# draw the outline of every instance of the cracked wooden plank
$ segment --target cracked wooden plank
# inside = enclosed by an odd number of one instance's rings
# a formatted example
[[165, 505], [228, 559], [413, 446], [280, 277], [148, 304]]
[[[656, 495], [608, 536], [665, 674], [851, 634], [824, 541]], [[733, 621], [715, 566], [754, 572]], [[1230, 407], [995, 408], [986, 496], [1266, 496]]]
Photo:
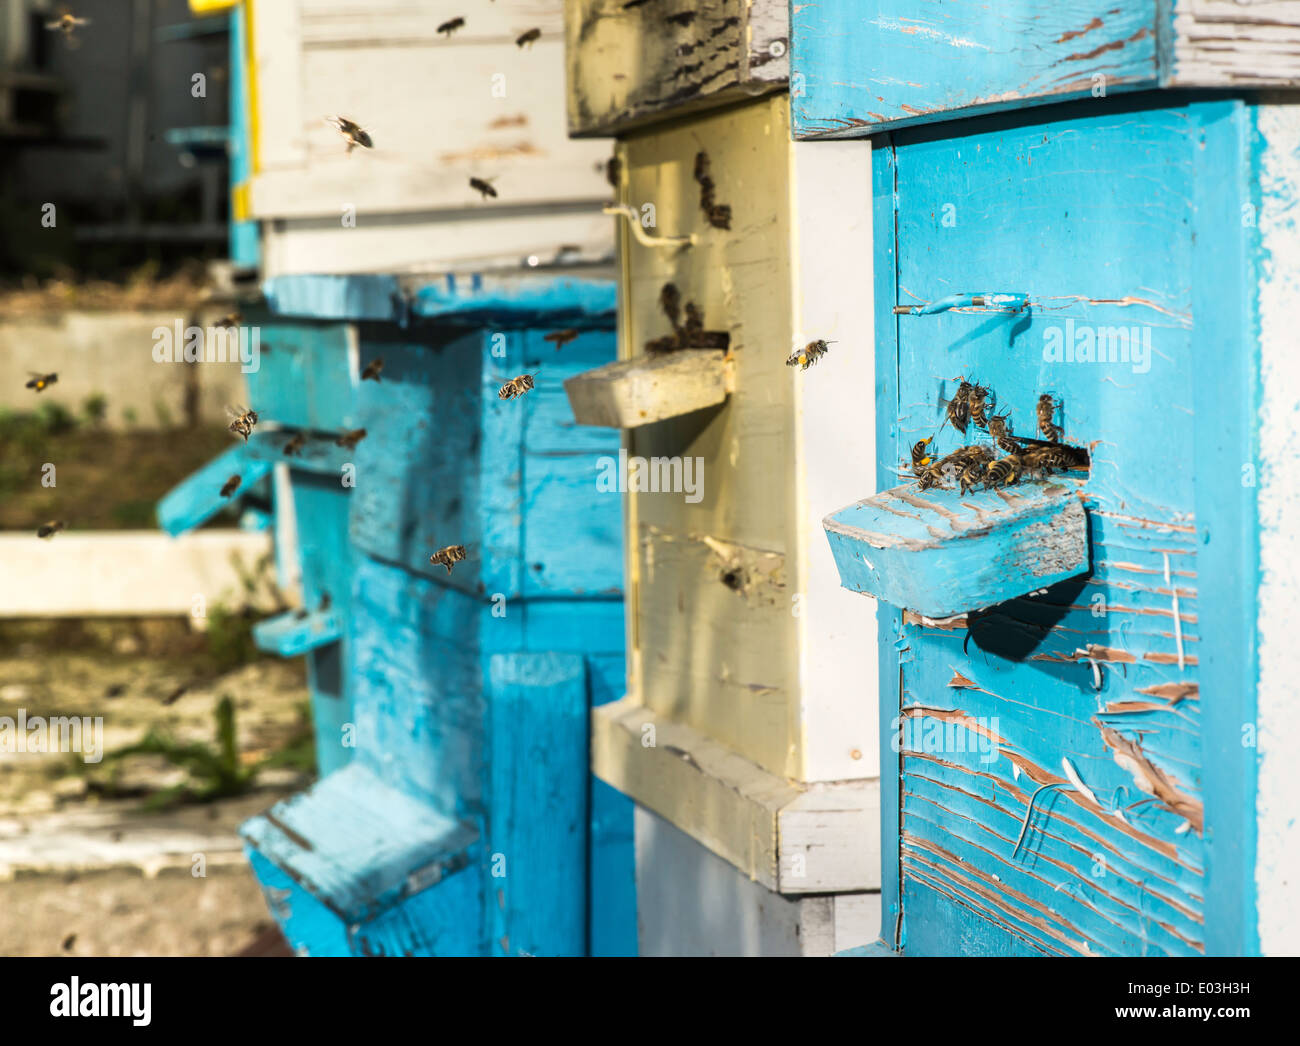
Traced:
[[631, 5], [624, 0], [567, 0], [568, 128], [574, 137], [619, 134], [655, 121], [744, 99], [785, 86], [788, 75], [788, 12], [783, 0], [655, 0]]

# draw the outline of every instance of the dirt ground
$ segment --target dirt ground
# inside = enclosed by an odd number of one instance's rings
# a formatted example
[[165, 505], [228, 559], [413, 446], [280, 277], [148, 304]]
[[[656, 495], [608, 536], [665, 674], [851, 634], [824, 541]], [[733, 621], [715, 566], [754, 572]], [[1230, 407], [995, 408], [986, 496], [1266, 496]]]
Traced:
[[[0, 622], [0, 717], [69, 715], [103, 718], [103, 750], [112, 753], [142, 740], [151, 730], [179, 746], [195, 743], [219, 753], [215, 709], [224, 696], [233, 700], [238, 776], [271, 759], [281, 765], [260, 769], [249, 785], [221, 798], [198, 802], [204, 783], [165, 755], [135, 755], [88, 766], [73, 754], [0, 752], [0, 955], [232, 955], [255, 940], [271, 923], [259, 890], [246, 864], [235, 829], [244, 820], [310, 783], [310, 728], [305, 716], [307, 697], [302, 662], [247, 657], [247, 649], [228, 639], [214, 650], [211, 636], [192, 633], [183, 620], [114, 622]], [[163, 789], [193, 784], [191, 797], [151, 811]]]

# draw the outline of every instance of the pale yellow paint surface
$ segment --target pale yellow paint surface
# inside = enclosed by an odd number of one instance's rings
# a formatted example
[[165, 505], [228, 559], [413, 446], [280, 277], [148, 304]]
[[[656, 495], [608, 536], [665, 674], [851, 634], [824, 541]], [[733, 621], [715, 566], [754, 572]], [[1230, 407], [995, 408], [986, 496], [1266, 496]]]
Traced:
[[[632, 493], [628, 511], [633, 655], [631, 689], [653, 712], [693, 727], [776, 775], [797, 779], [801, 767], [796, 620], [791, 612], [795, 573], [786, 558], [798, 553], [788, 537], [797, 534], [793, 386], [785, 361], [792, 338], [788, 100], [782, 94], [629, 137], [622, 143], [626, 162], [624, 200], [639, 209], [654, 204], [658, 236], [698, 234], [697, 246], [684, 250], [646, 248], [623, 233], [626, 304], [622, 354], [641, 353], [645, 342], [671, 331], [658, 303], [661, 287], [670, 281], [703, 309], [705, 329], [730, 331], [736, 388], [724, 405], [633, 431], [626, 436], [630, 455], [703, 458], [703, 498], [694, 505], [675, 493]], [[713, 229], [704, 218], [694, 174], [695, 156], [703, 148], [709, 154], [718, 203], [732, 206], [731, 231]]]

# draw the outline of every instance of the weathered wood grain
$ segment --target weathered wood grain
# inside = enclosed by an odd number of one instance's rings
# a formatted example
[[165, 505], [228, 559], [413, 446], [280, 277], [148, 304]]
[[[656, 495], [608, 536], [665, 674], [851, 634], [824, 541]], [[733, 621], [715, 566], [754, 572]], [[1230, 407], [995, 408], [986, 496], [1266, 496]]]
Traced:
[[659, 0], [631, 4], [621, 0], [568, 0], [566, 10], [569, 132], [575, 136], [620, 134], [648, 123], [739, 100], [783, 87], [788, 75], [788, 13], [786, 4], [777, 0]]
[[651, 424], [720, 404], [727, 398], [730, 366], [721, 350], [683, 350], [659, 356], [619, 361], [568, 379], [564, 386], [578, 424], [628, 429]]
[[1241, 4], [1228, 0], [1127, 0], [1121, 4], [1100, 0], [1014, 0], [991, 7], [976, 0], [824, 0], [793, 6], [791, 100], [796, 137], [856, 137], [895, 127], [1079, 98], [1103, 98], [1121, 92], [1158, 87], [1295, 86], [1300, 83], [1300, 19], [1287, 3]]
[[874, 845], [878, 789], [874, 781], [814, 786], [808, 790], [772, 774], [692, 728], [655, 714], [629, 697], [592, 711], [592, 766], [598, 776], [664, 818], [770, 890], [785, 894], [841, 892], [872, 889], [879, 884], [878, 852]]
[[1088, 571], [1087, 518], [1071, 484], [1033, 482], [1004, 491], [919, 490], [915, 482], [891, 489], [830, 515], [824, 524], [845, 587], [936, 620], [983, 609]]

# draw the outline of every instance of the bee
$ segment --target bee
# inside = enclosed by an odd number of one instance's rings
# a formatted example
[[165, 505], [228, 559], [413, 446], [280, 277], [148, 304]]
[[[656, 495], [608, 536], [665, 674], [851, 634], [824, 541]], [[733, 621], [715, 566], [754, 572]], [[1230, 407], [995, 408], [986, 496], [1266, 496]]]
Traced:
[[369, 363], [363, 370], [361, 374], [361, 380], [372, 380], [376, 382], [380, 382], [380, 375], [384, 366], [383, 358], [376, 358]]
[[40, 526], [37, 531], [38, 538], [47, 539], [51, 538], [56, 534], [65, 528], [65, 523], [60, 520], [52, 520]]
[[981, 429], [988, 429], [988, 417], [986, 411], [986, 403], [991, 390], [976, 383], [971, 386], [967, 401], [970, 419]]
[[959, 475], [960, 490], [963, 495], [973, 490], [977, 483], [984, 479], [989, 467], [987, 460], [975, 459], [968, 462], [962, 469]]
[[523, 374], [512, 379], [501, 386], [497, 396], [503, 400], [510, 400], [523, 395], [534, 388], [533, 375]]
[[927, 452], [928, 445], [931, 441], [929, 437], [914, 444], [911, 450], [911, 462], [914, 476], [920, 478], [924, 471], [925, 467], [931, 464], [933, 459]]
[[517, 46], [521, 48], [527, 45], [530, 45], [539, 39], [541, 35], [541, 28], [532, 28], [520, 35], [515, 41]]
[[471, 177], [469, 180], [470, 187], [481, 194], [483, 199], [492, 198], [496, 198], [498, 193], [491, 183], [496, 178], [489, 180], [476, 177]]
[[335, 445], [350, 450], [355, 449], [360, 440], [366, 436], [367, 430], [363, 428], [352, 430], [347, 430], [340, 434], [335, 440]]
[[77, 937], [77, 933], [71, 933], [66, 936], [62, 942], [61, 947], [63, 951], [71, 951], [75, 944]]
[[254, 410], [236, 406], [228, 406], [226, 410], [227, 416], [232, 419], [228, 427], [229, 431], [242, 437], [246, 443], [259, 419], [258, 415]]
[[1053, 441], [1059, 441], [1062, 435], [1062, 429], [1055, 424], [1053, 419], [1056, 409], [1056, 405], [1051, 395], [1044, 393], [1039, 398], [1036, 409], [1037, 422], [1039, 430], [1046, 439]]
[[226, 481], [220, 489], [220, 495], [224, 498], [230, 498], [239, 487], [242, 481], [241, 476], [237, 474], [232, 474]]
[[604, 170], [606, 178], [611, 187], [617, 192], [620, 187], [622, 164], [620, 159], [617, 156], [613, 156], [604, 164]]
[[464, 545], [452, 545], [440, 549], [430, 556], [430, 562], [445, 566], [448, 574], [452, 573], [453, 564], [465, 560], [467, 555]]
[[918, 475], [918, 487], [919, 491], [925, 491], [935, 486], [942, 486], [944, 476], [938, 465], [932, 463], [924, 467]]
[[984, 475], [986, 489], [993, 487], [1003, 487], [1017, 482], [1025, 464], [1019, 453], [1011, 453], [994, 461], [988, 467]]
[[1029, 448], [1021, 452], [1020, 456], [1026, 467], [1047, 470], [1065, 470], [1088, 466], [1088, 454], [1083, 449], [1062, 444], [1050, 444]]
[[215, 322], [214, 327], [221, 329], [229, 329], [237, 327], [241, 324], [243, 317], [238, 311], [225, 315]]
[[970, 413], [969, 399], [973, 386], [965, 380], [961, 379], [958, 389], [952, 399], [948, 401], [946, 411], [947, 420], [959, 431], [964, 435], [967, 430]]
[[89, 19], [74, 16], [65, 8], [63, 13], [56, 19], [46, 23], [47, 30], [58, 31], [62, 33], [67, 41], [71, 41], [76, 29], [91, 24]]
[[544, 341], [553, 342], [557, 351], [565, 345], [577, 338], [579, 333], [576, 329], [566, 329], [549, 333], [544, 336]]
[[373, 141], [371, 137], [361, 126], [351, 119], [341, 116], [325, 117], [325, 121], [336, 127], [347, 142], [347, 151], [349, 155], [356, 146], [361, 146], [367, 149], [373, 148]]
[[681, 294], [675, 284], [670, 282], [665, 284], [662, 288], [659, 297], [659, 305], [664, 314], [669, 320], [675, 330], [680, 329]]
[[786, 365], [793, 367], [797, 366], [803, 371], [817, 362], [827, 353], [829, 345], [837, 342], [822, 340], [816, 340], [810, 342], [801, 349], [794, 350], [786, 361]]
[[57, 382], [58, 378], [58, 373], [41, 374], [29, 371], [30, 379], [25, 386], [26, 388], [33, 389], [38, 393], [43, 392], [48, 386]]
[[445, 34], [449, 39], [456, 30], [464, 27], [465, 21], [463, 17], [457, 17], [442, 23], [438, 26], [436, 32], [440, 34]]
[[987, 428], [999, 448], [1009, 454], [1018, 452], [1021, 448], [1020, 443], [1012, 437], [1010, 423], [1008, 414], [993, 415], [989, 420]]
[[283, 447], [283, 454], [287, 456], [294, 456], [300, 453], [306, 441], [306, 437], [305, 433], [299, 432], [290, 439]]

